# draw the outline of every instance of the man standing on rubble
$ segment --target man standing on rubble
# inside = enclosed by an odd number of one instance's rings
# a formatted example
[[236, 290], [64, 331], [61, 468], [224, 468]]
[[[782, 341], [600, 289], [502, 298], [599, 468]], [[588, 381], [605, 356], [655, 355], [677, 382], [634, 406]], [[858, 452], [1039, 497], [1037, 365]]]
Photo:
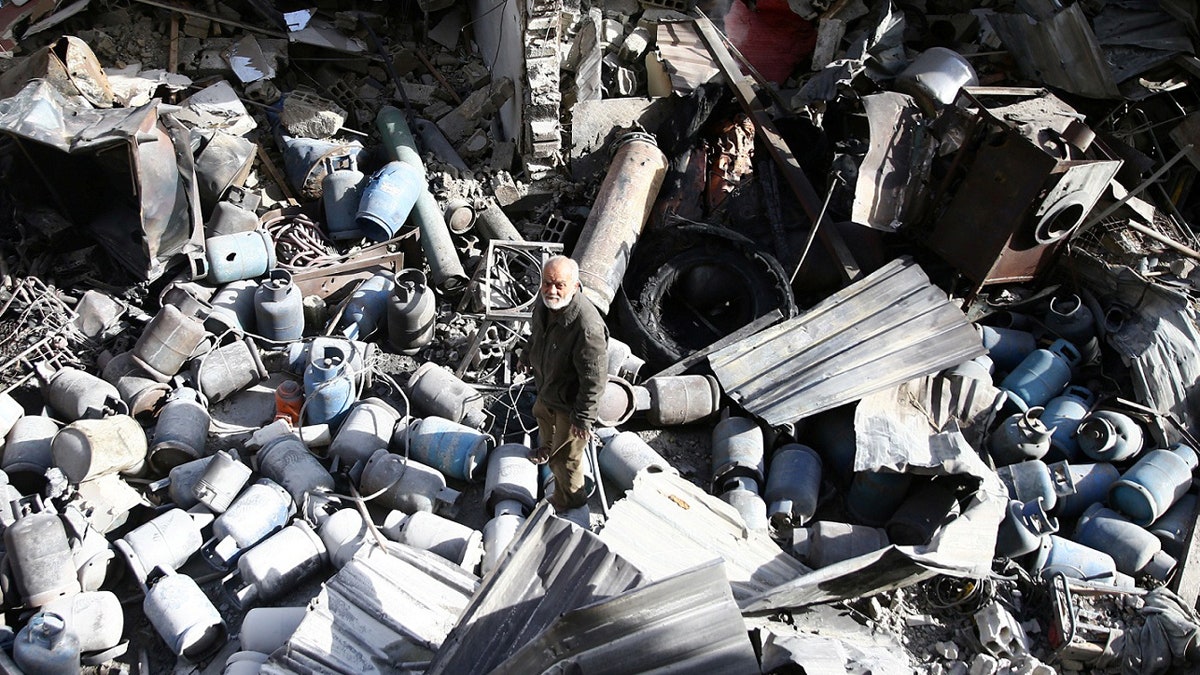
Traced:
[[533, 308], [530, 337], [522, 359], [532, 370], [538, 396], [532, 409], [539, 427], [539, 446], [529, 457], [536, 465], [548, 462], [555, 479], [555, 491], [548, 499], [557, 512], [586, 505], [582, 457], [597, 417], [599, 401], [607, 381], [607, 328], [598, 311], [581, 292], [578, 263], [560, 254], [547, 260], [542, 267], [539, 299]]

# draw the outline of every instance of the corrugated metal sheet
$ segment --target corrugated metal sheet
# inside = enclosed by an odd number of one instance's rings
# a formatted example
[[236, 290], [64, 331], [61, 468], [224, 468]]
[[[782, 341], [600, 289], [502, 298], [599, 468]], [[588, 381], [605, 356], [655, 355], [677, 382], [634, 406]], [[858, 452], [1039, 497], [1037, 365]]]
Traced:
[[274, 652], [260, 672], [265, 674], [300, 673], [344, 673], [348, 675], [419, 672], [438, 649], [479, 586], [478, 577], [432, 553], [393, 543], [388, 554], [373, 546], [355, 558], [327, 582], [296, 631], [284, 646]]
[[429, 666], [428, 672], [461, 675], [490, 672], [545, 630], [557, 617], [570, 610], [590, 605], [644, 585], [647, 580], [635, 566], [615, 553], [594, 534], [552, 514], [547, 504], [543, 501], [526, 522], [495, 569], [487, 576], [456, 627], [447, 638]]
[[724, 390], [749, 412], [775, 426], [792, 423], [810, 415], [847, 403], [889, 386], [938, 371], [986, 353], [979, 336], [960, 309], [953, 305], [941, 290], [932, 285], [922, 269], [909, 258], [897, 259], [825, 300], [804, 314], [775, 326], [709, 356], [710, 364]]
[[714, 559], [722, 559], [734, 596], [739, 600], [763, 592], [808, 573], [810, 569], [786, 553], [766, 534], [748, 530], [736, 509], [682, 478], [671, 474], [641, 472], [624, 498], [615, 503], [599, 536], [615, 553], [632, 562], [650, 579], [660, 580]]
[[1023, 74], [1034, 79], [1079, 95], [1097, 98], [1116, 98], [1120, 96], [1113, 75], [1099, 46], [1090, 24], [1080, 5], [1074, 4], [1050, 17], [1037, 20], [1026, 14], [990, 13], [987, 20], [1000, 37], [1006, 49], [1012, 54]]
[[760, 673], [759, 665], [740, 612], [733, 599], [721, 564], [716, 560], [705, 565], [625, 593], [614, 598], [562, 614], [546, 630], [493, 671], [493, 675], [556, 672], [613, 673]]

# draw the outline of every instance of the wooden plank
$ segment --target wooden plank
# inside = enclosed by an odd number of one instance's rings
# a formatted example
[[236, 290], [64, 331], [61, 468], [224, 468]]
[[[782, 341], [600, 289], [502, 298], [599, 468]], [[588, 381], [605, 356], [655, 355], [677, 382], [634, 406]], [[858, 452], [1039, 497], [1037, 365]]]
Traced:
[[845, 241], [837, 230], [822, 215], [822, 201], [760, 102], [756, 94], [723, 42], [716, 28], [706, 17], [696, 19], [696, 25], [710, 52], [724, 74], [744, 110], [754, 123], [756, 131], [766, 145], [768, 152], [779, 167], [790, 187], [796, 195], [822, 240], [824, 246], [836, 262], [845, 281], [854, 281], [862, 277], [862, 271]]

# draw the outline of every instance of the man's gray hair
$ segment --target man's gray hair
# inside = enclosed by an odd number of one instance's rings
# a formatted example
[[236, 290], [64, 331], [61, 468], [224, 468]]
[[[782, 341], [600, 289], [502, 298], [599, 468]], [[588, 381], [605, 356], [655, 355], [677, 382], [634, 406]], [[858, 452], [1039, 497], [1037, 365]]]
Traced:
[[572, 278], [579, 281], [580, 271], [578, 263], [570, 257], [561, 254], [552, 256], [546, 260], [542, 267], [543, 276], [546, 270], [553, 266], [561, 265], [565, 265]]

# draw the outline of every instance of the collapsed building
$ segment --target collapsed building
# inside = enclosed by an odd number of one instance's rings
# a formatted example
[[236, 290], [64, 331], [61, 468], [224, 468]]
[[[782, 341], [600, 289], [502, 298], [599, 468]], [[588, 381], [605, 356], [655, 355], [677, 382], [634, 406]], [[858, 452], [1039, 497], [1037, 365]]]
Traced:
[[[1197, 124], [1195, 8], [1176, 2], [814, 3], [508, 2], [326, 3], [315, 9], [267, 3], [60, 3], [36, 0], [0, 6], [0, 167], [3, 183], [0, 403], [4, 621], [0, 668], [13, 672], [472, 672], [606, 671], [1023, 673], [1187, 670], [1197, 660], [1196, 391], [1200, 370], [1195, 309]], [[609, 378], [588, 457], [590, 506], [557, 515], [545, 503], [554, 479], [529, 461], [533, 384], [515, 369], [545, 258], [561, 252], [579, 261], [584, 293], [610, 325]]]

